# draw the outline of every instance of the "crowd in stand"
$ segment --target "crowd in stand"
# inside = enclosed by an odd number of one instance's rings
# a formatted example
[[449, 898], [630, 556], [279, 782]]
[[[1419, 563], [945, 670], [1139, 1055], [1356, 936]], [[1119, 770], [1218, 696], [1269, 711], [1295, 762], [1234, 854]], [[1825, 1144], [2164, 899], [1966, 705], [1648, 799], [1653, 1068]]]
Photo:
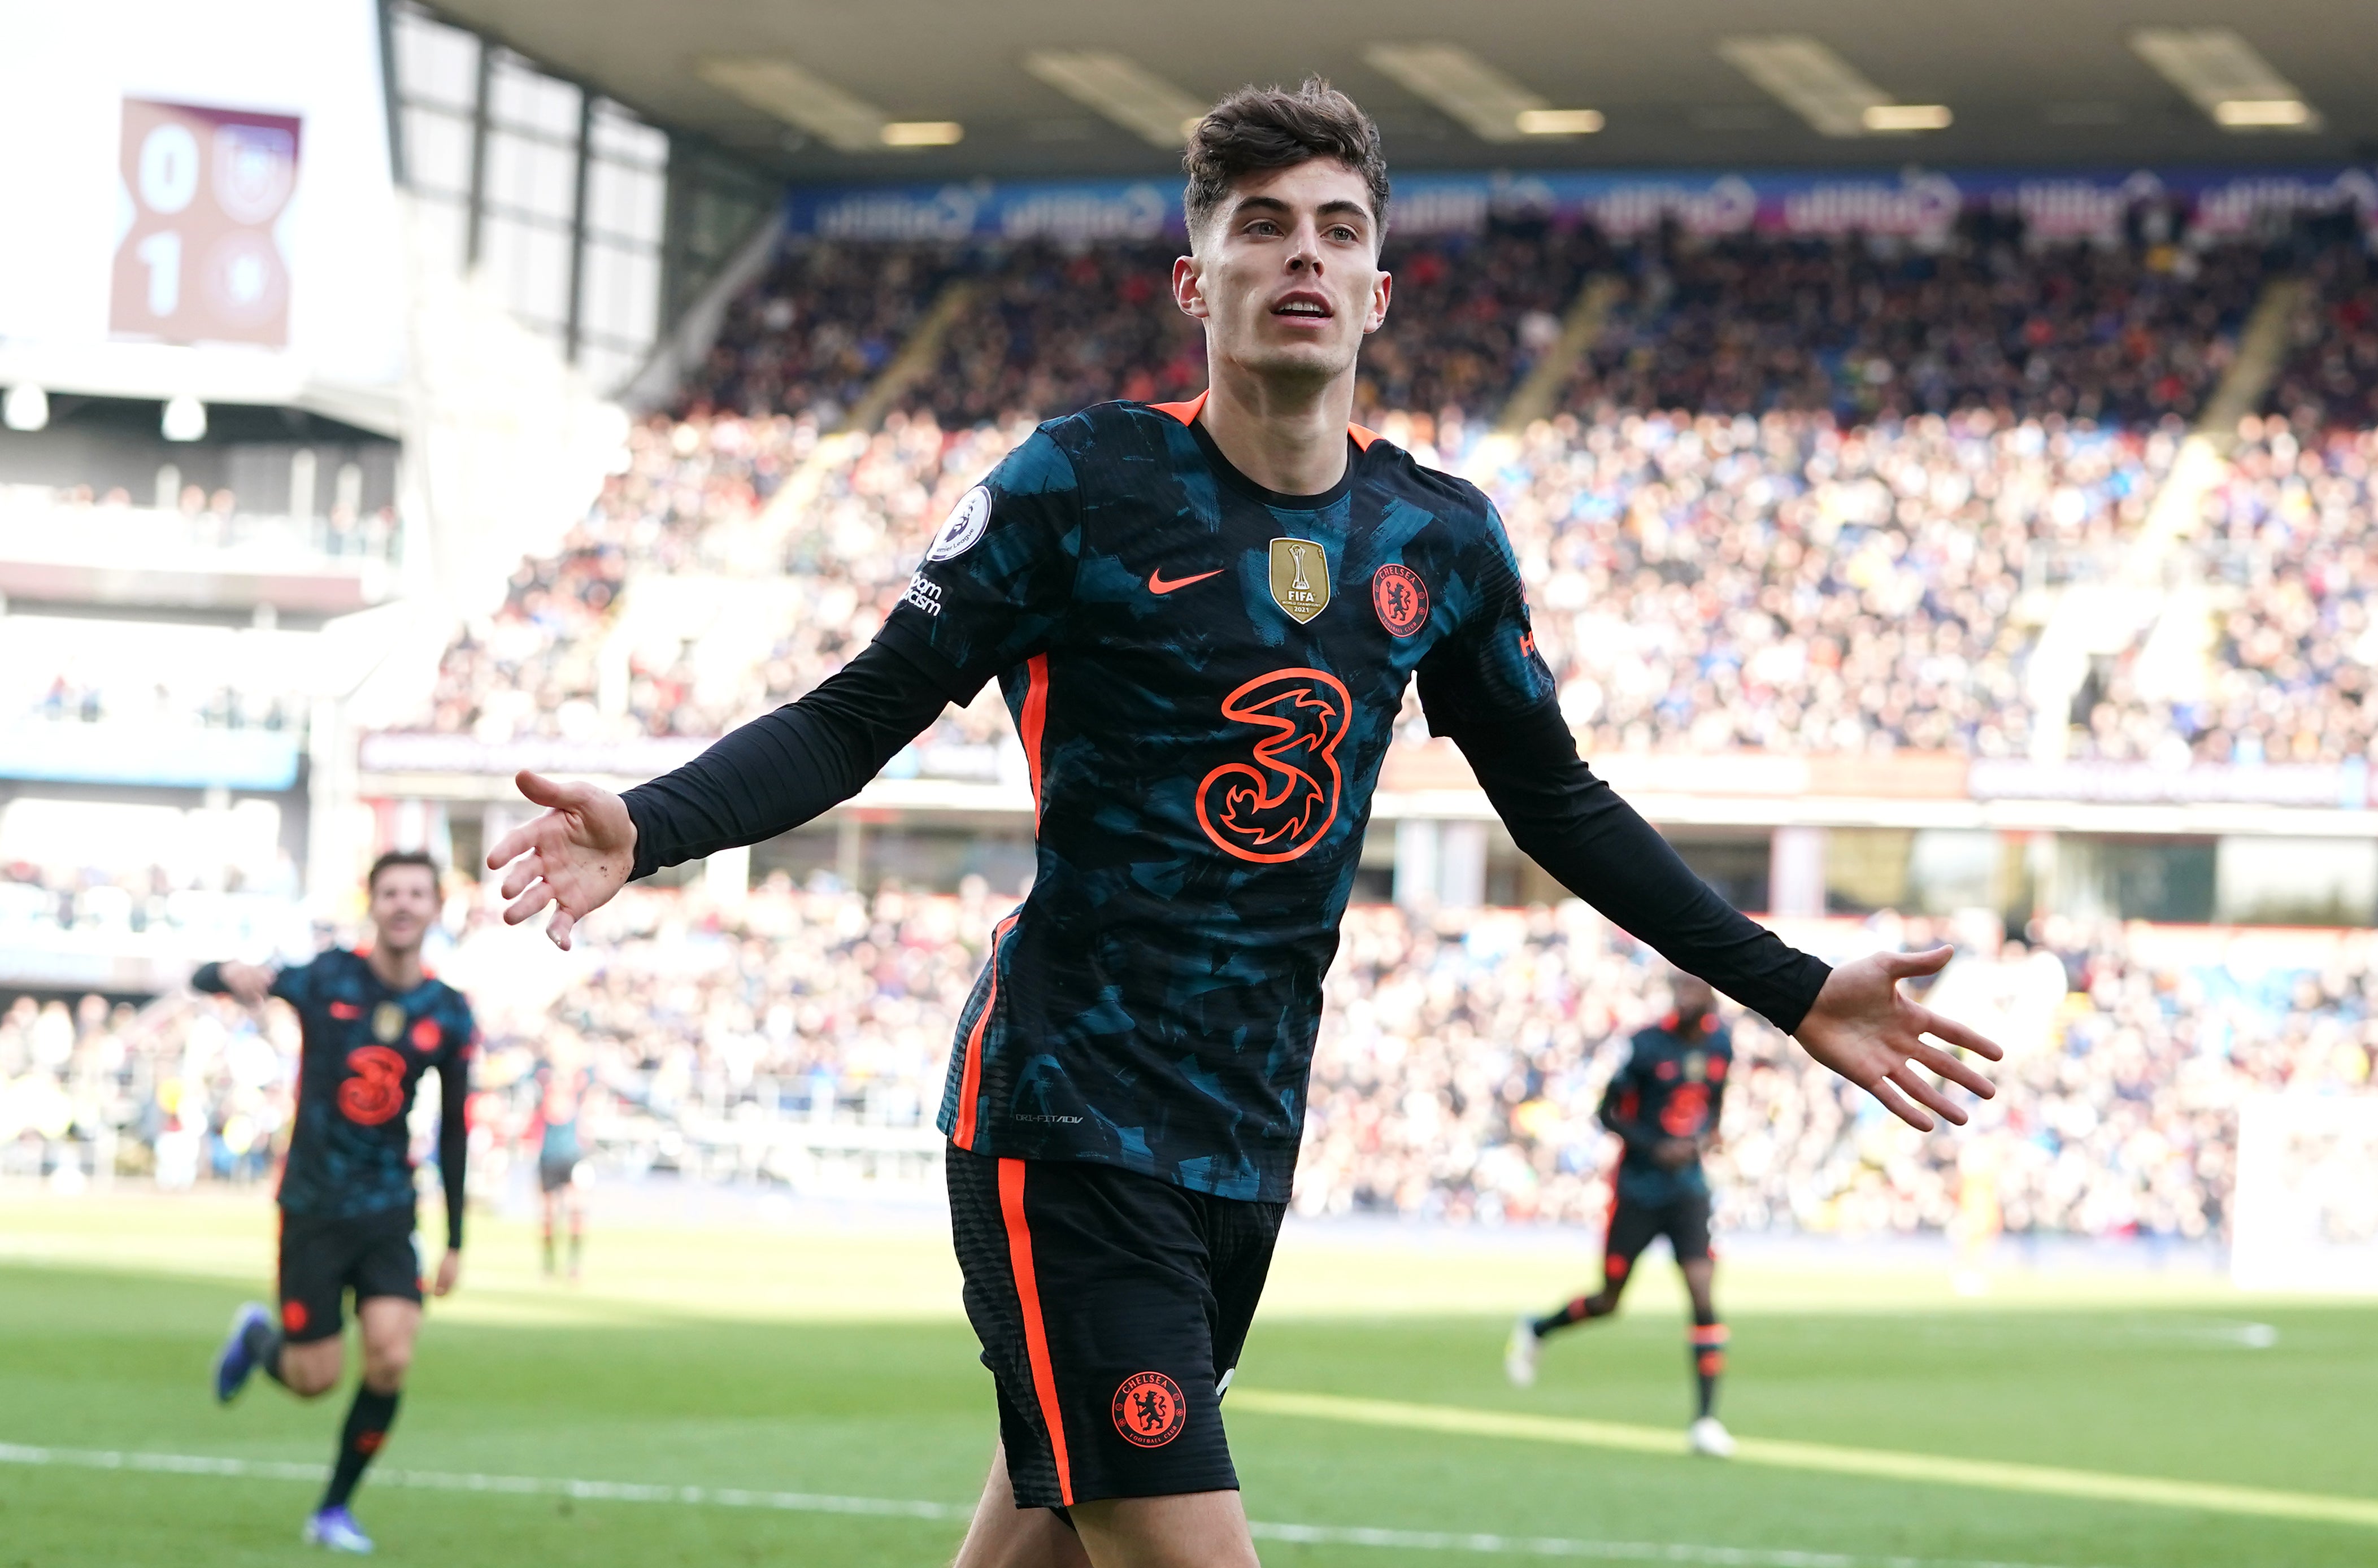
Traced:
[[1698, 245], [1654, 244], [1635, 251], [1636, 272], [1617, 321], [1579, 365], [1567, 395], [1572, 408], [1687, 409], [1711, 413], [1826, 412], [1847, 423], [1988, 408], [2003, 419], [2058, 416], [2134, 425], [2194, 415], [2233, 354], [2235, 332], [2257, 297], [2266, 271], [2257, 246], [2068, 244], [2027, 249], [2003, 224], [1969, 223], [1964, 243], [1940, 250], [1847, 238], [1785, 240], [1747, 236]]
[[[647, 422], [631, 429], [629, 461], [555, 556], [522, 562], [495, 614], [474, 620], [446, 652], [431, 700], [430, 726], [498, 741], [531, 733], [590, 739], [638, 735], [715, 735], [809, 690], [872, 637], [947, 509], [1029, 427], [992, 425], [948, 436], [926, 414], [896, 413], [873, 435], [822, 436], [812, 421], [723, 415]], [[985, 709], [952, 720], [951, 736], [987, 742], [994, 714]], [[803, 509], [769, 505], [806, 465], [811, 478]]]
[[762, 278], [734, 299], [705, 362], [689, 378], [696, 399], [708, 407], [761, 420], [780, 413], [797, 413], [835, 422], [858, 401], [924, 316], [940, 289], [965, 266], [962, 255], [953, 247], [920, 245], [854, 246], [820, 244], [782, 249]]
[[2264, 401], [2264, 410], [2292, 419], [2301, 430], [2378, 427], [2378, 253], [2350, 229], [2329, 221], [2317, 226], [2327, 231], [2326, 240], [2300, 268], [2306, 290], [2292, 324], [2290, 349]]
[[[1036, 241], [989, 249], [821, 243], [790, 250], [734, 305], [711, 356], [691, 379], [680, 407], [700, 417], [722, 413], [763, 421], [782, 413], [833, 423], [854, 403], [945, 285], [962, 280], [974, 291], [928, 367], [898, 401], [948, 431], [1058, 415], [1105, 400], [1174, 401], [1195, 396], [1206, 384], [1202, 329], [1171, 303], [1177, 243], [1111, 242], [1085, 247]], [[1480, 234], [1390, 239], [1396, 294], [1386, 326], [1365, 343], [1357, 415], [1399, 410], [1491, 412], [1560, 333], [1560, 317], [1589, 271], [1617, 266], [1617, 253], [1591, 230], [1519, 224]]]
[[[2366, 942], [2342, 950], [2320, 971], [2137, 954], [2125, 932], [2050, 920], [2038, 946], [1969, 952], [1942, 978], [1940, 1001], [1995, 1035], [2009, 1048], [1998, 1099], [1976, 1106], [1969, 1128], [1924, 1136], [1905, 1128], [1754, 1016], [1732, 1020], [1738, 1065], [1728, 1080], [1722, 1143], [1711, 1166], [1723, 1225], [1856, 1234], [1947, 1229], [1981, 1195], [2013, 1232], [2218, 1234], [2228, 1215], [2239, 1100], [2258, 1089], [2317, 1094], [2361, 1087], [2378, 1047], [2378, 977]], [[1306, 1208], [1591, 1222], [1606, 1205], [1612, 1147], [1593, 1115], [1632, 1030], [1656, 1019], [1667, 1005], [1655, 964], [1573, 907], [1421, 924], [1390, 909], [1357, 910], [1350, 920], [1316, 1069], [1298, 1203]], [[1931, 934], [1885, 919], [1856, 939], [1925, 943]]]
[[[1395, 294], [1386, 326], [1365, 343], [1357, 413], [1493, 413], [1553, 341], [1587, 277], [1603, 274], [1620, 284], [1602, 330], [1566, 387], [1566, 406], [1718, 413], [1822, 412], [1849, 423], [1985, 407], [2005, 419], [2052, 415], [2135, 425], [2195, 415], [2233, 353], [2236, 333], [2270, 270], [2255, 244], [2024, 244], [2019, 225], [1978, 215], [1946, 246], [1846, 236], [1687, 238], [1671, 229], [1617, 245], [1589, 226], [1506, 220], [1476, 234], [1389, 237]], [[1163, 401], [1193, 396], [1205, 383], [1200, 329], [1169, 302], [1179, 242], [1032, 243], [989, 247], [818, 242], [787, 250], [767, 276], [737, 302], [708, 361], [690, 380], [682, 407], [758, 417], [848, 410], [945, 284], [964, 279], [975, 293], [903, 405], [931, 412], [944, 429], [1060, 414], [1110, 398]], [[2323, 252], [2324, 298], [2336, 295], [2299, 367], [2300, 395], [2350, 401], [2378, 377], [2370, 297], [2350, 246]]]
[[1180, 248], [1170, 245], [1122, 244], [1071, 250], [1039, 242], [1019, 247], [988, 269], [971, 305], [948, 335], [936, 365], [915, 387], [907, 402], [951, 431], [1031, 415], [1041, 418], [1120, 396], [1147, 402], [1193, 397], [1206, 383], [1199, 325], [1171, 304], [1171, 264]]
[[2301, 441], [2275, 416], [2233, 453], [2233, 467], [2209, 498], [2196, 548], [2215, 586], [2219, 615], [2211, 677], [2202, 700], [2174, 712], [2174, 726], [2215, 760], [2309, 760], [2378, 755], [2378, 698], [2369, 674], [2378, 653], [2378, 553], [2372, 545], [2372, 462], [2378, 461], [2378, 430], [2337, 429]]
[[[1846, 239], [1684, 241], [1672, 232], [1614, 247], [1587, 229], [1519, 224], [1398, 247], [1399, 305], [1366, 348], [1359, 413], [1423, 458], [1481, 476], [1511, 528], [1568, 715], [1594, 748], [2026, 751], [2025, 659], [2046, 600], [2024, 592], [2114, 572], [2264, 276], [2264, 254], [2245, 245], [2024, 247], [2009, 224], [1980, 221], [1943, 251]], [[1201, 384], [1196, 328], [1165, 300], [1171, 244], [1063, 247], [1036, 242], [982, 253], [941, 246], [816, 245], [791, 250], [739, 305], [683, 415], [638, 426], [628, 464], [558, 555], [523, 563], [501, 608], [457, 639], [439, 678], [431, 724], [488, 736], [712, 735], [812, 688], [874, 633], [941, 515], [1039, 416], [1110, 396], [1176, 399]], [[2138, 682], [2125, 662], [2084, 688], [2074, 749], [2108, 760], [2360, 755], [2369, 740], [2350, 651], [2363, 623], [2350, 519], [2367, 515], [2365, 459], [2351, 440], [2276, 462], [2253, 440], [2216, 503], [2205, 554], [2225, 628], [2189, 679]], [[2348, 408], [2378, 353], [2366, 262], [2349, 246], [2319, 251], [2302, 342], [2274, 400], [2314, 395]], [[1499, 447], [1480, 444], [1488, 415], [1562, 332], [1559, 313], [1594, 274], [1620, 280], [1609, 320], [1560, 400], [1568, 412]], [[965, 277], [978, 292], [925, 372], [875, 432], [836, 435], [834, 423], [946, 282]], [[939, 737], [988, 746], [1003, 729], [988, 701]], [[634, 587], [660, 577], [772, 580], [711, 594]]]
[[130, 1005], [87, 995], [75, 1005], [18, 995], [0, 1013], [0, 1175], [43, 1176], [68, 1189], [119, 1174], [153, 1177], [165, 1189], [186, 1188], [201, 1179], [248, 1181], [268, 1179], [284, 1142], [292, 1105], [296, 1035], [294, 1017], [279, 1008], [253, 1017], [212, 999], [174, 998], [138, 1013]]
[[2249, 417], [2228, 467], [2206, 495], [2196, 533], [2185, 539], [2167, 614], [2185, 621], [2187, 636], [2168, 640], [2153, 633], [2120, 659], [2088, 700], [2086, 754], [2111, 759], [2220, 763], [2326, 762], [2378, 757], [2378, 696], [2369, 672], [2378, 657], [2378, 552], [2370, 544], [2378, 431], [2338, 427], [2299, 435], [2288, 420]]
[[1844, 430], [1824, 414], [1630, 415], [1585, 424], [1567, 414], [1533, 429], [1484, 479], [1519, 555], [1542, 650], [1561, 679], [1561, 704], [1591, 754], [1684, 745], [1704, 751], [1747, 747], [1794, 751], [1910, 748], [2020, 755], [2031, 727], [2021, 679], [2029, 630], [2013, 613], [2024, 590], [2112, 545], [2138, 519], [2178, 444], [2167, 432], [2142, 437], [2051, 421], [2010, 422], [1983, 409]]
[[[2154, 932], [2049, 921], [2034, 947], [1975, 948], [1944, 976], [1935, 1000], [1999, 1036], [2010, 1056], [1969, 1129], [1926, 1136], [1906, 1129], [1753, 1016], [1732, 1015], [1736, 1052], [1712, 1174], [1726, 1227], [1854, 1234], [1942, 1230], [1983, 1202], [2014, 1232], [2216, 1237], [2228, 1220], [2240, 1098], [2257, 1090], [2318, 1095], [2362, 1087], [2378, 1047], [2378, 972], [2368, 938], [2349, 939], [2317, 958], [2178, 949]], [[481, 1143], [508, 1135], [508, 1095], [559, 1041], [593, 1066], [598, 1086], [591, 1127], [601, 1161], [633, 1169], [707, 1139], [736, 1143], [773, 1120], [927, 1129], [938, 1105], [956, 1021], [1002, 902], [973, 882], [959, 897], [796, 890], [775, 881], [728, 919], [688, 892], [632, 890], [586, 928], [594, 963], [549, 1005], [524, 1011], [486, 999]], [[1421, 916], [1376, 905], [1350, 913], [1316, 1057], [1296, 1202], [1308, 1214], [1363, 1212], [1489, 1222], [1599, 1222], [1616, 1152], [1594, 1111], [1631, 1034], [1667, 1007], [1660, 966], [1579, 904], [1550, 908]], [[175, 1181], [261, 1177], [287, 1119], [294, 1041], [285, 1009], [252, 1016], [222, 999], [178, 997], [146, 1011], [18, 999], [0, 1013], [0, 1167], [30, 1173], [74, 1142], [105, 1141], [117, 1167]], [[1933, 933], [1883, 919], [1800, 934], [1838, 957], [1879, 943], [1922, 945]]]
[[[1506, 456], [1473, 463], [1509, 527], [1570, 720], [1602, 750], [1675, 745], [1832, 750], [1886, 746], [2020, 752], [2027, 724], [2018, 676], [2029, 630], [2011, 616], [2022, 590], [2116, 548], [2169, 462], [2175, 440], [2035, 420], [2012, 424], [1978, 411], [1844, 431], [1824, 415], [1561, 417], [1536, 427]], [[784, 418], [650, 424], [634, 432], [631, 463], [557, 556], [522, 564], [504, 604], [450, 648], [436, 692], [433, 724], [498, 739], [535, 729], [582, 738], [619, 733], [713, 735], [814, 686], [874, 634], [941, 516], [1024, 433], [1021, 424], [950, 433], [921, 413], [895, 415], [872, 437], [835, 437], [806, 510], [768, 528], [768, 498], [819, 442], [813, 426]], [[768, 596], [711, 597], [712, 618], [644, 627], [619, 604], [631, 577], [734, 575], [736, 550], [755, 544], [782, 574]], [[1443, 461], [1472, 443], [1451, 409], [1445, 417], [1386, 415], [1389, 437]], [[999, 726], [988, 709], [952, 732], [987, 742]]]

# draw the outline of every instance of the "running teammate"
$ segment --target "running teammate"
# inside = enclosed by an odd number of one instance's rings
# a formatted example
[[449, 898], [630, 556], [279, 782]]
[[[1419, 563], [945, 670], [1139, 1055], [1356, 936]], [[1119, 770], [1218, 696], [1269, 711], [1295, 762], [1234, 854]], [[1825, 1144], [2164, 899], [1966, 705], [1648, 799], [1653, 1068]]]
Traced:
[[276, 996], [296, 1010], [302, 1038], [298, 1104], [280, 1187], [279, 1315], [253, 1302], [243, 1308], [215, 1363], [215, 1395], [227, 1404], [258, 1371], [306, 1400], [334, 1389], [343, 1373], [342, 1299], [352, 1292], [363, 1343], [363, 1374], [345, 1421], [328, 1488], [304, 1529], [305, 1539], [338, 1551], [371, 1551], [347, 1504], [392, 1424], [422, 1317], [424, 1288], [416, 1240], [415, 1187], [406, 1124], [423, 1072], [435, 1068], [441, 1080], [437, 1155], [445, 1196], [446, 1246], [431, 1289], [441, 1297], [454, 1289], [462, 1260], [468, 1059], [476, 1035], [465, 999], [423, 969], [420, 945], [440, 905], [436, 867], [426, 854], [394, 851], [375, 862], [366, 881], [375, 940], [366, 952], [332, 948], [304, 965], [279, 969], [231, 962], [203, 964], [191, 978], [197, 989], [229, 994], [252, 1007]]
[[568, 1277], [574, 1282], [582, 1274], [584, 1222], [582, 1199], [576, 1177], [583, 1154], [579, 1124], [594, 1079], [592, 1070], [578, 1062], [573, 1046], [558, 1038], [534, 1071], [539, 1103], [527, 1132], [538, 1147], [537, 1170], [540, 1193], [543, 1270], [548, 1275], [555, 1274], [557, 1221], [567, 1222]]
[[1375, 128], [1345, 97], [1318, 83], [1236, 93], [1198, 123], [1186, 153], [1189, 255], [1174, 263], [1174, 303], [1205, 326], [1209, 392], [1183, 404], [1105, 403], [1044, 425], [955, 506], [878, 638], [823, 685], [625, 796], [522, 773], [522, 793], [549, 810], [491, 848], [513, 923], [553, 906], [556, 942], [632, 876], [787, 831], [851, 796], [944, 709], [997, 678], [1018, 727], [1037, 808], [1037, 878], [1022, 907], [1000, 922], [955, 1046], [940, 1121], [966, 1304], [993, 1377], [1003, 1442], [959, 1562], [967, 1568], [1032, 1563], [1250, 1565], [1255, 1562], [1219, 1410], [1262, 1286], [1293, 1171], [1318, 1009], [1377, 779], [1407, 689], [1416, 677], [1431, 728], [1454, 738], [1523, 850], [1615, 922], [1769, 1018], [1918, 1127], [1964, 1115], [1922, 1069], [1988, 1095], [1988, 1082], [1922, 1032], [1996, 1058], [1996, 1047], [1900, 997], [1895, 979], [1937, 969], [1948, 954], [1873, 957], [1833, 972], [1727, 907], [1579, 760], [1531, 632], [1514, 555], [1486, 498], [1350, 421], [1360, 341], [1385, 318], [1392, 281], [1378, 266], [1389, 196]]
[[1679, 972], [1670, 976], [1674, 1009], [1663, 1021], [1633, 1035], [1629, 1059], [1608, 1084], [1599, 1117], [1624, 1144], [1605, 1236], [1602, 1288], [1539, 1318], [1523, 1317], [1515, 1324], [1506, 1354], [1506, 1373], [1519, 1387], [1533, 1384], [1542, 1339], [1559, 1329], [1615, 1313], [1634, 1263], [1654, 1238], [1666, 1236], [1687, 1287], [1693, 1316], [1687, 1348], [1697, 1385], [1697, 1408], [1687, 1437], [1693, 1451], [1716, 1457], [1731, 1456], [1735, 1442], [1714, 1413], [1728, 1333], [1717, 1315], [1712, 1296], [1713, 1261], [1710, 1241], [1711, 1200], [1701, 1160], [1714, 1142], [1733, 1059], [1731, 1033], [1718, 1019], [1713, 991], [1698, 977]]

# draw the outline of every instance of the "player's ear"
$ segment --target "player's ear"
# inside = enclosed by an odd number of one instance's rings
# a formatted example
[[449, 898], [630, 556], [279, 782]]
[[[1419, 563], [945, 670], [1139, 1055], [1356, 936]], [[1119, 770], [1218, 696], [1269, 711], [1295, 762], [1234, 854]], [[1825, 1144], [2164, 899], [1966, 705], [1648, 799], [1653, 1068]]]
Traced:
[[1172, 290], [1176, 305], [1186, 315], [1202, 320], [1210, 314], [1203, 293], [1201, 262], [1193, 255], [1177, 257], [1173, 265]]
[[1366, 313], [1363, 329], [1366, 335], [1376, 331], [1383, 324], [1388, 308], [1392, 289], [1392, 275], [1383, 269], [1379, 273], [1373, 288], [1369, 307]]

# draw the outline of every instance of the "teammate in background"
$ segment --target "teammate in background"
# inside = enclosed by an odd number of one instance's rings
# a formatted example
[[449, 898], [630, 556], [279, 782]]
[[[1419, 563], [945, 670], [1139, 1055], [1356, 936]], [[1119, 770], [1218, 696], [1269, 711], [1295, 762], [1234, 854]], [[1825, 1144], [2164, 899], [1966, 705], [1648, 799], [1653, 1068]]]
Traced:
[[1514, 1326], [1506, 1353], [1506, 1371], [1514, 1385], [1532, 1385], [1542, 1340], [1558, 1329], [1615, 1314], [1634, 1263], [1654, 1237], [1666, 1236], [1687, 1288], [1693, 1319], [1687, 1345], [1697, 1383], [1697, 1412], [1687, 1434], [1694, 1452], [1716, 1457], [1731, 1456], [1735, 1443], [1713, 1412], [1728, 1335], [1713, 1305], [1710, 1190], [1700, 1161], [1714, 1143], [1734, 1053], [1729, 1031], [1717, 1016], [1714, 993], [1703, 980], [1679, 971], [1671, 976], [1672, 1011], [1662, 1021], [1633, 1035], [1629, 1059], [1613, 1078], [1598, 1110], [1601, 1120], [1624, 1144], [1605, 1239], [1603, 1287], [1541, 1318], [1521, 1317]]
[[1486, 497], [1351, 422], [1360, 341], [1385, 319], [1392, 281], [1378, 266], [1389, 197], [1376, 128], [1346, 97], [1314, 80], [1298, 91], [1244, 89], [1204, 116], [1188, 141], [1188, 255], [1174, 263], [1174, 303], [1206, 328], [1209, 392], [1183, 404], [1106, 403], [1044, 425], [955, 507], [876, 640], [819, 688], [625, 796], [522, 773], [522, 793], [549, 810], [491, 847], [513, 924], [558, 905], [547, 933], [558, 944], [633, 876], [785, 832], [851, 796], [919, 732], [996, 677], [1015, 720], [1036, 799], [1037, 875], [1023, 906], [999, 924], [955, 1047], [940, 1119], [966, 1305], [993, 1378], [1002, 1442], [958, 1563], [1249, 1568], [1256, 1562], [1219, 1409], [1261, 1291], [1293, 1174], [1319, 1008], [1380, 768], [1415, 677], [1431, 728], [1454, 739], [1524, 852], [1620, 926], [1765, 1015], [1919, 1129], [1965, 1115], [1928, 1072], [1988, 1095], [1988, 1081], [1924, 1034], [1997, 1058], [1997, 1047], [1899, 995], [1897, 979], [1939, 969], [1950, 954], [1876, 955], [1833, 971], [1726, 906], [1579, 759], [1529, 623], [1517, 559]]
[[583, 1155], [579, 1124], [594, 1076], [590, 1069], [578, 1061], [575, 1045], [557, 1038], [534, 1071], [539, 1103], [526, 1133], [538, 1143], [537, 1170], [540, 1192], [543, 1271], [549, 1276], [556, 1272], [556, 1236], [558, 1221], [566, 1217], [568, 1231], [568, 1277], [574, 1282], [581, 1276], [583, 1241], [583, 1203], [576, 1174]]
[[254, 1302], [243, 1307], [214, 1366], [215, 1396], [227, 1404], [258, 1371], [306, 1400], [331, 1391], [343, 1374], [342, 1298], [352, 1291], [363, 1345], [363, 1374], [347, 1415], [328, 1489], [304, 1528], [305, 1539], [337, 1551], [371, 1551], [347, 1504], [392, 1424], [421, 1321], [424, 1295], [407, 1121], [423, 1072], [435, 1068], [441, 1080], [437, 1155], [445, 1194], [447, 1245], [431, 1288], [441, 1297], [454, 1289], [462, 1259], [469, 1057], [476, 1035], [463, 996], [424, 970], [420, 946], [440, 906], [437, 868], [426, 854], [396, 851], [378, 857], [366, 879], [374, 943], [362, 952], [331, 948], [306, 964], [280, 969], [231, 962], [201, 965], [191, 984], [257, 1007], [277, 996], [297, 1011], [303, 1038], [296, 1113], [280, 1187], [279, 1317]]

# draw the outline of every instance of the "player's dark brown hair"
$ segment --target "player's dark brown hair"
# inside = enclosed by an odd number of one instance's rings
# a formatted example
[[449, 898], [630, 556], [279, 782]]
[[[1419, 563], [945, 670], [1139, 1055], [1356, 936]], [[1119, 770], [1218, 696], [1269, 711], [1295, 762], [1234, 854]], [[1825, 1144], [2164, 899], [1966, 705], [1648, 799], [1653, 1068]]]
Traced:
[[1367, 186], [1375, 225], [1375, 244], [1384, 238], [1390, 188], [1378, 127], [1351, 99], [1319, 77], [1311, 77], [1293, 91], [1279, 87], [1245, 87], [1219, 102], [1202, 117], [1189, 137], [1183, 162], [1189, 179], [1183, 197], [1184, 213], [1193, 241], [1226, 200], [1232, 182], [1246, 174], [1286, 168], [1317, 158], [1335, 159], [1358, 174]]
[[431, 856], [422, 850], [393, 850], [382, 854], [373, 863], [366, 876], [366, 892], [376, 891], [378, 880], [384, 871], [395, 867], [414, 866], [429, 870], [434, 883], [439, 880], [439, 868]]

